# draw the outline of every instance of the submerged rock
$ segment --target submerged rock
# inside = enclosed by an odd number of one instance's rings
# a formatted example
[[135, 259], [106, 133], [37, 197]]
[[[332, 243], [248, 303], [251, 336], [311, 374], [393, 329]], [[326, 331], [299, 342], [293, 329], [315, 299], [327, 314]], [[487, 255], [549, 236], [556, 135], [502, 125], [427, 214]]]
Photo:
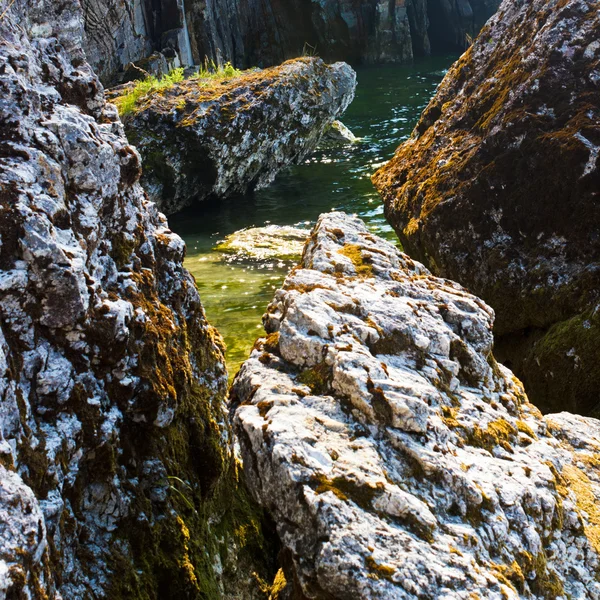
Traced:
[[356, 137], [351, 130], [340, 121], [334, 121], [326, 131], [319, 145], [319, 149], [325, 149], [338, 147], [342, 145], [352, 145], [359, 142], [360, 138]]
[[244, 193], [269, 184], [280, 170], [291, 164], [299, 162], [317, 146], [324, 132], [346, 109], [354, 97], [356, 78], [354, 71], [344, 63], [328, 65], [318, 58], [301, 58], [264, 71], [251, 71], [227, 81], [207, 83], [201, 80], [190, 79], [146, 98], [125, 121], [128, 137], [139, 148], [144, 164], [143, 184], [151, 199], [168, 214], [210, 197], [220, 198]]
[[303, 248], [310, 231], [306, 229], [288, 226], [269, 225], [264, 227], [252, 228], [237, 231], [229, 235], [215, 247], [215, 250], [227, 254], [229, 260], [242, 261], [268, 261], [272, 260], [287, 261], [299, 261]]
[[576, 358], [593, 363], [600, 352], [600, 337], [584, 326], [600, 302], [600, 167], [599, 163], [600, 73], [600, 14], [596, 1], [586, 0], [513, 2], [506, 0], [472, 47], [451, 69], [422, 116], [411, 138], [399, 148], [394, 158], [373, 177], [384, 199], [387, 217], [399, 235], [406, 251], [441, 275], [461, 282], [491, 305], [497, 313], [496, 334], [500, 336], [502, 359], [510, 360], [535, 402], [546, 409], [570, 409], [587, 413], [597, 410], [600, 368], [580, 369]]
[[223, 404], [227, 383], [221, 338], [206, 320], [194, 280], [182, 266], [185, 246], [140, 188], [141, 158], [128, 142], [113, 106], [105, 104], [102, 87], [81, 53], [82, 17], [79, 2], [14, 0], [0, 17], [0, 502], [0, 598], [83, 598], [218, 598], [226, 594], [259, 597], [252, 571], [268, 573], [269, 551], [260, 529], [260, 514], [237, 481], [229, 427]]
[[563, 413], [544, 418], [528, 401], [518, 380], [492, 357], [493, 310], [455, 283], [438, 278], [385, 241], [369, 233], [362, 221], [339, 213], [322, 215], [305, 249], [301, 265], [291, 273], [269, 307], [264, 319], [267, 336], [260, 340], [234, 382], [232, 396], [247, 481], [253, 494], [274, 518], [287, 560], [287, 581], [296, 581], [305, 597], [336, 599], [486, 598], [491, 600], [527, 598], [600, 598], [600, 585], [596, 579], [600, 556], [600, 480], [597, 467], [600, 448], [600, 422]]

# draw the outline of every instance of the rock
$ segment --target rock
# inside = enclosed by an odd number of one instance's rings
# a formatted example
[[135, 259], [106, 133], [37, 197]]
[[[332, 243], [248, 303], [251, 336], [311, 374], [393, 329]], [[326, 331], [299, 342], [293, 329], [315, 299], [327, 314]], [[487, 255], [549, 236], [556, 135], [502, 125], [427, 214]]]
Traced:
[[355, 136], [349, 128], [344, 125], [341, 121], [334, 121], [330, 127], [326, 130], [322, 139], [319, 145], [319, 149], [326, 149], [338, 147], [342, 145], [350, 145], [358, 143], [361, 140]]
[[265, 0], [135, 0], [128, 4], [115, 0], [82, 0], [85, 11], [86, 39], [86, 54], [105, 82], [114, 83], [128, 63], [141, 61], [157, 50], [172, 58], [175, 63], [185, 66], [202, 63], [206, 58], [219, 62], [229, 61], [241, 68], [272, 66], [304, 53], [315, 53], [330, 62], [342, 60], [354, 63], [396, 63], [409, 62], [415, 57], [429, 54], [432, 46], [437, 50], [463, 50], [468, 43], [467, 34], [473, 37], [498, 7], [500, 0], [393, 0], [289, 0], [285, 2]]
[[52, 576], [48, 567], [49, 555], [44, 520], [40, 506], [32, 491], [17, 474], [0, 465], [0, 539], [2, 543], [0, 551], [0, 598], [37, 598], [46, 597], [43, 590], [49, 590], [53, 595]]
[[[491, 305], [497, 313], [496, 329], [503, 356], [522, 378], [535, 403], [555, 411], [568, 408], [589, 414], [597, 404], [598, 369], [592, 374], [574, 371], [573, 353], [599, 353], [600, 337], [594, 342], [575, 342], [577, 326], [600, 301], [600, 223], [598, 147], [600, 47], [597, 42], [600, 18], [595, 1], [571, 0], [560, 3], [537, 0], [528, 3], [504, 2], [496, 16], [486, 26], [472, 48], [453, 66], [422, 116], [411, 138], [399, 148], [394, 159], [375, 174], [374, 181], [384, 199], [388, 220], [393, 224], [407, 252], [441, 275], [461, 282]], [[553, 351], [548, 353], [549, 339], [537, 341], [559, 322], [565, 336], [551, 335]], [[568, 399], [564, 399], [562, 381], [579, 381]]]
[[170, 214], [209, 197], [222, 198], [251, 191], [269, 184], [280, 170], [291, 164], [299, 162], [318, 145], [325, 129], [344, 112], [354, 97], [356, 78], [354, 71], [344, 63], [328, 65], [318, 58], [301, 58], [270, 69], [247, 72], [238, 77], [220, 82], [188, 79], [162, 92], [147, 96], [132, 114], [124, 117], [128, 138], [135, 143], [142, 156], [144, 167], [143, 184], [149, 196], [164, 213]]
[[183, 0], [133, 0], [126, 2], [119, 0], [81, 0], [85, 26], [84, 47], [87, 58], [98, 74], [105, 83], [115, 84], [123, 71], [132, 71], [128, 66], [132, 63], [154, 75], [160, 75], [166, 62], [172, 68], [193, 65], [195, 61], [192, 51]]
[[600, 421], [564, 414], [543, 417], [528, 401], [518, 380], [492, 357], [494, 311], [456, 283], [438, 278], [387, 242], [369, 233], [361, 221], [338, 212], [322, 215], [307, 244], [300, 266], [289, 275], [263, 317], [266, 332], [237, 376], [231, 393], [247, 481], [253, 494], [273, 517], [287, 560], [286, 580], [297, 582], [304, 597], [336, 599], [485, 598], [491, 599], [600, 597], [600, 585], [596, 579], [600, 548], [600, 480], [597, 467], [600, 448]]
[[227, 254], [227, 260], [239, 262], [254, 261], [299, 261], [304, 245], [309, 234], [309, 230], [289, 226], [267, 225], [269, 226], [239, 230], [228, 236], [216, 246], [215, 250]]
[[227, 381], [221, 338], [206, 320], [194, 280], [182, 266], [185, 246], [140, 188], [141, 158], [128, 142], [113, 106], [105, 103], [102, 87], [82, 53], [83, 16], [78, 2], [16, 0], [3, 8], [0, 24], [0, 351], [0, 598], [181, 598], [260, 597], [252, 571], [268, 576], [269, 547], [260, 530], [260, 513], [237, 480], [231, 434], [223, 405]]

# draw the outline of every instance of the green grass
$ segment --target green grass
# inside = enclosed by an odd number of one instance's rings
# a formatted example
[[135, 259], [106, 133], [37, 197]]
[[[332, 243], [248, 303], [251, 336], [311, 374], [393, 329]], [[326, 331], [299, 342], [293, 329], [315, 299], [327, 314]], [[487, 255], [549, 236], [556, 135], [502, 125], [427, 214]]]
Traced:
[[237, 69], [229, 62], [219, 67], [214, 61], [205, 60], [204, 64], [199, 69], [190, 79], [206, 80], [207, 81], [224, 79], [236, 77], [242, 74], [242, 71]]
[[132, 89], [122, 96], [118, 97], [114, 101], [118, 109], [121, 116], [123, 116], [131, 113], [140, 99], [157, 91], [168, 88], [184, 80], [184, 68], [178, 68], [159, 78], [154, 76], [150, 76], [141, 81], [137, 81]]
[[[158, 91], [166, 89], [184, 80], [184, 68], [178, 68], [159, 78], [154, 76], [150, 76], [143, 80], [136, 82], [134, 87], [121, 96], [114, 100], [121, 116], [127, 115], [133, 112], [140, 100]], [[228, 62], [221, 66], [219, 66], [212, 61], [206, 60], [199, 70], [189, 78], [198, 81], [200, 85], [204, 87], [216, 80], [223, 80], [239, 76], [242, 72]]]

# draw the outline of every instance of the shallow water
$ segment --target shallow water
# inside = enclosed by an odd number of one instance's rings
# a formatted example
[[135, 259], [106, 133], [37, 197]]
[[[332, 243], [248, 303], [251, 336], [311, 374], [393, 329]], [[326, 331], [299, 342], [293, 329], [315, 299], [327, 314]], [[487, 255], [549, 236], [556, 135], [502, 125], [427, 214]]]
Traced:
[[370, 181], [371, 174], [392, 156], [399, 143], [408, 137], [448, 67], [456, 57], [425, 58], [410, 66], [383, 66], [358, 69], [357, 97], [342, 120], [361, 140], [359, 144], [317, 152], [301, 165], [290, 168], [281, 173], [271, 186], [248, 197], [227, 199], [213, 206], [204, 206], [170, 217], [170, 225], [187, 243], [188, 252], [185, 265], [196, 278], [207, 316], [226, 339], [229, 373], [234, 374], [245, 359], [262, 328], [261, 319], [267, 305], [292, 265], [289, 261], [232, 262], [228, 256], [213, 249], [225, 236], [241, 229], [272, 224], [310, 227], [322, 212], [339, 209], [362, 217], [374, 232], [390, 240], [396, 239], [385, 219], [381, 202]]

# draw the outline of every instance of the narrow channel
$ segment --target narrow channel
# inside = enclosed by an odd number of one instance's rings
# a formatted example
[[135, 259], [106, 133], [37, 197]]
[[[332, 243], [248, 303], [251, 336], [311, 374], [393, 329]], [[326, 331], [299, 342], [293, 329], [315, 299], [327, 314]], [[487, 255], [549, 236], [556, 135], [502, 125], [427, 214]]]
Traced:
[[360, 143], [319, 150], [304, 162], [281, 173], [272, 185], [247, 197], [220, 200], [218, 204], [193, 209], [169, 218], [171, 228], [183, 237], [187, 245], [186, 266], [196, 278], [204, 307], [211, 322], [225, 338], [229, 372], [233, 376], [247, 356], [262, 327], [261, 318], [270, 300], [294, 262], [278, 258], [260, 261], [238, 261], [215, 249], [219, 242], [236, 231], [268, 225], [311, 227], [322, 212], [341, 210], [359, 215], [378, 234], [391, 240], [397, 239], [384, 217], [382, 204], [370, 180], [371, 174], [392, 156], [399, 144], [410, 135], [420, 115], [456, 56], [445, 56], [422, 59], [409, 66], [396, 65], [358, 68], [357, 96], [342, 120], [360, 139]]

